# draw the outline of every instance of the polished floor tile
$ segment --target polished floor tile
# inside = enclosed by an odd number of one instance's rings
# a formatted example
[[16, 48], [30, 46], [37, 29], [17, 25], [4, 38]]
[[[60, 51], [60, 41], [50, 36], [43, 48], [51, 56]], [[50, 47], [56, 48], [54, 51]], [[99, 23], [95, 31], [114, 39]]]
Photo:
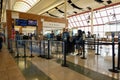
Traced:
[[0, 80], [25, 80], [24, 76], [23, 76], [18, 67], [13, 58], [8, 51], [6, 47], [5, 49], [5, 45], [0, 53]]
[[[72, 53], [72, 55], [67, 55], [67, 67], [60, 66], [63, 64], [63, 54], [54, 52], [55, 53], [52, 53], [52, 59], [48, 59], [40, 57], [37, 57], [39, 55], [35, 53], [32, 54], [36, 57], [31, 58], [28, 57], [24, 58], [22, 57], [18, 58], [14, 58], [15, 54], [13, 54], [13, 57], [7, 54], [9, 52], [5, 51], [6, 52], [2, 51], [6, 54], [1, 54], [0, 52], [0, 80], [38, 80], [120, 80], [120, 73], [114, 73], [109, 71], [108, 69], [112, 69], [112, 47], [107, 45], [101, 46], [99, 46], [99, 51], [100, 55], [95, 55], [97, 51], [95, 50], [88, 49], [88, 46], [85, 46], [85, 58], [87, 59], [82, 59], [80, 58], [84, 55], [79, 56], [81, 55], [78, 56]], [[115, 66], [117, 66], [118, 50], [118, 46], [115, 46]], [[25, 55], [22, 53], [24, 53], [23, 49], [20, 49], [20, 56], [21, 56]], [[28, 48], [26, 52], [30, 57], [30, 52]], [[54, 49], [52, 50], [54, 51]], [[21, 73], [22, 71], [22, 75]]]

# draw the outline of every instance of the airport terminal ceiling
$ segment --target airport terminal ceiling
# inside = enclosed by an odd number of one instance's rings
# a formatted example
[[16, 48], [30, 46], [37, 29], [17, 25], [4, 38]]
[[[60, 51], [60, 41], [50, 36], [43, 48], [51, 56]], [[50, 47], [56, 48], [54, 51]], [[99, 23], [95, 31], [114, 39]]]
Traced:
[[[64, 12], [65, 12], [64, 8], [65, 8], [64, 2], [65, 0], [54, 0], [48, 1], [50, 0], [16, 0], [14, 3], [14, 5], [12, 5], [12, 9], [15, 10], [25, 12], [36, 14], [49, 16], [56, 17], [64, 17]], [[89, 11], [91, 9], [96, 9], [101, 7], [108, 6], [112, 4], [120, 2], [119, 0], [67, 0], [65, 1], [67, 1], [67, 16], [69, 16], [80, 13], [87, 11]]]
[[[105, 13], [105, 17], [106, 15], [108, 19], [111, 19], [107, 16], [112, 16], [110, 15], [117, 16], [115, 15], [119, 16], [118, 10], [120, 11], [118, 8], [120, 3], [120, 1], [118, 0], [66, 0], [67, 2], [67, 11], [66, 13], [69, 20], [70, 18], [69, 23], [73, 23], [68, 26], [72, 27], [87, 26], [91, 23], [89, 19], [91, 18], [91, 12], [90, 14], [91, 9], [93, 10], [98, 9], [93, 13], [98, 13], [92, 17], [96, 20], [93, 20], [94, 25], [98, 24], [98, 19], [96, 19], [100, 17], [103, 18], [100, 16], [104, 16]], [[23, 12], [36, 14], [41, 15], [49, 16], [53, 17], [64, 18], [65, 12], [65, 4], [64, 6], [65, 0], [9, 0], [12, 1], [11, 5], [10, 5], [12, 10]], [[99, 25], [106, 23], [111, 22], [109, 21], [111, 20], [107, 20], [109, 22], [104, 21], [106, 22], [103, 21], [101, 21]], [[79, 19], [78, 17], [77, 21], [73, 15], [78, 16], [79, 13], [80, 15], [79, 17], [82, 19]], [[116, 5], [116, 7], [112, 7], [115, 3]], [[87, 12], [89, 13], [82, 14], [80, 13], [85, 13], [83, 12]], [[102, 11], [101, 9], [104, 7], [104, 8]], [[110, 12], [108, 14], [107, 10], [108, 11]], [[111, 7], [110, 9], [108, 8]], [[110, 10], [111, 8], [111, 11], [108, 10]], [[120, 19], [115, 19], [118, 20]], [[76, 23], [73, 22], [78, 22]], [[106, 14], [105, 12], [106, 10]], [[73, 17], [70, 17], [71, 16]]]

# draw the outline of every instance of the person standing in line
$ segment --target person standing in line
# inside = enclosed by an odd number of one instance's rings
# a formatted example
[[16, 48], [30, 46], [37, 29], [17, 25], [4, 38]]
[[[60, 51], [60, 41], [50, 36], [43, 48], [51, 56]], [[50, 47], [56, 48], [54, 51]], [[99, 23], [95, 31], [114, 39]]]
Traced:
[[69, 46], [70, 40], [69, 42], [70, 36], [68, 30], [69, 29], [64, 28], [63, 30], [62, 37], [63, 42], [64, 40], [65, 46], [65, 53], [68, 54], [69, 52]]
[[82, 35], [83, 37], [82, 33], [83, 34], [82, 30], [78, 30], [77, 37], [76, 35], [75, 42], [76, 50], [78, 51], [77, 55], [82, 55], [82, 51], [83, 43], [83, 39]]
[[1, 31], [0, 34], [0, 53], [2, 49], [2, 48], [3, 44], [2, 46], [3, 41], [3, 37]]
[[50, 39], [53, 40], [54, 40], [54, 34], [53, 29], [50, 34]]

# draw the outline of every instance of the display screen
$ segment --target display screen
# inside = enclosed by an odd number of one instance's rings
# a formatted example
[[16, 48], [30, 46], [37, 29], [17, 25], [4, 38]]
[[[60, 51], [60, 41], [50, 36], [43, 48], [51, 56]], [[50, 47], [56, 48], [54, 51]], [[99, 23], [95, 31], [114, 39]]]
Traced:
[[28, 20], [20, 19], [16, 19], [15, 21], [15, 25], [20, 26], [27, 26], [28, 24]]
[[28, 20], [28, 26], [37, 26], [37, 21], [35, 20]]

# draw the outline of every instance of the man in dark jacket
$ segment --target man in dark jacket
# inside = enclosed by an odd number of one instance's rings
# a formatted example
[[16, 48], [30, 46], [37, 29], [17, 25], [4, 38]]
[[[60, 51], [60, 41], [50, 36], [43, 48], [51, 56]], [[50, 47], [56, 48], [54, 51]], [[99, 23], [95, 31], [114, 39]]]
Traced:
[[0, 51], [1, 53], [2, 46], [3, 38], [2, 34], [0, 34]]

